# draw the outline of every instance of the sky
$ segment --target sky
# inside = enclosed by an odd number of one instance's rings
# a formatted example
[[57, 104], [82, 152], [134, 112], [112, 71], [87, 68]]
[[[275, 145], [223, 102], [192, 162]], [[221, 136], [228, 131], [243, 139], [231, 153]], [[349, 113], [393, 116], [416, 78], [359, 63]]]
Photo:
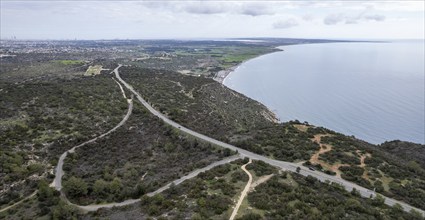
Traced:
[[423, 0], [409, 1], [390, 1], [386, 0], [376, 1], [337, 1], [333, 0], [317, 1], [304, 0], [292, 1], [214, 1], [210, 0], [200, 1], [60, 1], [22, 1], [0, 0], [1, 7], [0, 34], [1, 39], [56, 39], [60, 40], [71, 39], [191, 39], [259, 37], [304, 38], [339, 39], [424, 39], [424, 14], [425, 8]]

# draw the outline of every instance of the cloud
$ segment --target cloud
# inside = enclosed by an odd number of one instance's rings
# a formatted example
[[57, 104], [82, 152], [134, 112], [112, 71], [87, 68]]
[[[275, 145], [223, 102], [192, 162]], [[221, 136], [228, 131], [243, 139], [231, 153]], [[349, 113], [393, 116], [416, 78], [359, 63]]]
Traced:
[[279, 21], [274, 23], [273, 26], [276, 29], [286, 29], [300, 25], [299, 24], [296, 19], [291, 18], [289, 19], [288, 19], [284, 21]]
[[147, 8], [166, 11], [166, 10], [174, 12], [181, 12], [193, 14], [238, 14], [243, 15], [254, 16], [271, 15], [275, 13], [272, 9], [268, 3], [258, 2], [239, 2], [211, 1], [192, 1], [170, 2], [162, 2], [164, 1], [154, 2], [149, 1], [145, 2], [141, 2], [139, 3]]
[[199, 2], [199, 3], [190, 4], [183, 8], [185, 12], [189, 13], [198, 14], [217, 14], [226, 12], [228, 9], [222, 4], [211, 4]]
[[271, 15], [275, 13], [266, 5], [262, 4], [248, 4], [246, 5], [242, 5], [241, 9], [239, 13], [245, 15], [256, 16], [267, 15]]
[[329, 25], [334, 25], [341, 22], [345, 20], [345, 18], [344, 14], [340, 13], [341, 14], [331, 14], [325, 17], [324, 20], [324, 24]]
[[303, 16], [302, 15], [302, 19], [305, 21], [310, 21], [314, 20], [314, 16], [311, 14], [307, 14]]
[[368, 15], [363, 17], [367, 20], [381, 21], [383, 21], [387, 18], [386, 17], [382, 15], [378, 15], [376, 14], [374, 15]]
[[362, 21], [378, 21], [376, 22], [384, 21], [386, 17], [383, 15], [373, 14], [375, 15], [369, 15], [365, 13], [367, 12], [363, 12], [359, 14], [354, 16], [352, 15], [347, 15], [343, 13], [334, 14], [330, 14], [325, 17], [323, 21], [324, 24], [329, 25], [335, 25], [339, 23], [352, 24], [356, 24]]

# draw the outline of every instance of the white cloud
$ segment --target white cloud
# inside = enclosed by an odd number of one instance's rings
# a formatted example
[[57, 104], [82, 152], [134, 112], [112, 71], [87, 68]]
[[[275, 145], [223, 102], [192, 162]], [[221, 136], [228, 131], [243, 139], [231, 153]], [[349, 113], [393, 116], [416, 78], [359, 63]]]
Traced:
[[380, 21], [384, 21], [386, 17], [382, 15], [374, 14], [376, 15], [370, 15], [364, 16], [364, 19], [369, 20]]
[[274, 23], [273, 26], [276, 29], [285, 29], [297, 26], [300, 24], [293, 18], [290, 18], [284, 21], [279, 21]]
[[158, 2], [141, 2], [140, 4], [148, 8], [154, 9], [167, 10], [175, 12], [183, 12], [195, 14], [237, 14], [253, 16], [271, 15], [275, 13], [271, 6], [270, 8], [271, 2], [238, 2], [228, 1], [230, 2], [222, 1], [196, 1], [164, 2], [160, 1]]
[[356, 15], [348, 15], [344, 13], [332, 14], [327, 15], [323, 20], [323, 23], [327, 25], [335, 25], [339, 23], [352, 24], [356, 24], [362, 21], [375, 21], [380, 22], [385, 20], [386, 18], [384, 15], [374, 14], [371, 15], [366, 13], [365, 11], [362, 12]]
[[270, 15], [274, 14], [275, 13], [268, 5], [262, 4], [245, 4], [244, 6], [243, 4], [239, 12], [241, 14], [253, 16]]
[[225, 5], [221, 4], [216, 4], [197, 2], [199, 3], [193, 3], [186, 5], [187, 6], [183, 8], [184, 11], [188, 13], [199, 14], [215, 14], [224, 13], [229, 10], [228, 9]]
[[323, 21], [325, 23], [323, 24], [330, 25], [334, 25], [344, 21], [345, 19], [345, 15], [341, 13], [337, 14], [330, 14], [325, 17]]
[[[316, 38], [362, 36], [366, 38], [424, 38], [424, 2], [384, 1], [253, 1], [114, 1], [1, 1], [0, 25], [1, 29], [0, 36], [6, 38], [15, 35], [19, 38], [50, 38], [63, 39], [76, 37], [80, 39], [121, 38], [162, 38], [255, 37], [263, 36], [278, 37], [312, 37]], [[291, 29], [284, 32], [285, 36], [279, 31], [274, 29]], [[337, 24], [357, 24], [355, 25], [335, 25]]]
[[310, 21], [314, 20], [314, 16], [311, 14], [305, 14], [307, 15], [303, 15], [302, 18], [304, 21]]

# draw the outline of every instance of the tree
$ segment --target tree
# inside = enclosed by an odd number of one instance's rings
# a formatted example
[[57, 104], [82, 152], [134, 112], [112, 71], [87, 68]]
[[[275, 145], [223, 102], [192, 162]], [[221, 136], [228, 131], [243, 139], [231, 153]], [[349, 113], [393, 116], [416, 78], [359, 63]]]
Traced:
[[72, 177], [64, 183], [64, 191], [71, 197], [76, 197], [83, 196], [87, 194], [87, 184], [80, 178], [74, 177], [74, 176]]
[[109, 184], [105, 181], [102, 179], [98, 179], [100, 180], [96, 180], [93, 186], [93, 190], [94, 194], [101, 197], [107, 194], [107, 192], [109, 189]]
[[384, 190], [384, 188], [381, 181], [380, 180], [376, 180], [373, 185], [375, 187], [375, 191], [378, 192], [383, 192]]
[[49, 187], [48, 183], [43, 179], [38, 183], [38, 189], [37, 196], [39, 201], [44, 201], [50, 199], [52, 196], [53, 198], [54, 193], [53, 189]]
[[122, 185], [120, 178], [116, 177], [111, 183], [110, 186], [110, 192], [116, 195], [119, 195], [121, 193]]
[[62, 201], [60, 201], [59, 204], [52, 209], [52, 218], [53, 220], [62, 219], [76, 219], [77, 213], [78, 212], [73, 206], [69, 205]]
[[146, 186], [143, 184], [137, 184], [135, 188], [134, 192], [132, 196], [133, 199], [135, 199], [140, 197], [146, 193]]
[[385, 197], [384, 199], [381, 195], [377, 194], [375, 197], [375, 198], [372, 199], [372, 205], [376, 206], [380, 206], [384, 205], [385, 201]]
[[351, 192], [351, 195], [359, 197], [361, 196], [359, 192], [356, 188], [353, 188]]
[[262, 216], [256, 213], [247, 213], [249, 214], [245, 214], [241, 217], [236, 220], [256, 220], [263, 219]]
[[50, 207], [54, 205], [58, 204], [59, 200], [60, 200], [59, 196], [59, 192], [50, 187], [46, 180], [43, 179], [39, 181], [38, 186], [37, 196], [38, 200], [39, 201], [38, 206], [40, 209], [40, 213], [41, 215], [45, 215], [49, 213], [50, 211]]
[[421, 164], [419, 164], [415, 161], [412, 160], [408, 162], [407, 165], [408, 169], [415, 173], [419, 173], [423, 170], [420, 165]]
[[403, 207], [398, 203], [394, 204], [392, 207], [392, 211], [396, 213], [397, 214], [403, 213], [404, 211]]

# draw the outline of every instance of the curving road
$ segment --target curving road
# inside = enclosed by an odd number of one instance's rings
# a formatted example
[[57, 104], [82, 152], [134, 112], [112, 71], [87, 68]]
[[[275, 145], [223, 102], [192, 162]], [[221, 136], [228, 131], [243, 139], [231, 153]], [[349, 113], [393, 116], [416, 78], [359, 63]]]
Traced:
[[[343, 186], [347, 191], [351, 191], [354, 187], [364, 197], [368, 198], [376, 196], [376, 193], [370, 190], [351, 182], [345, 180], [339, 177], [328, 175], [324, 173], [310, 170], [306, 167], [294, 163], [281, 161], [272, 159], [237, 147], [220, 141], [209, 137], [187, 128], [169, 119], [164, 115], [155, 109], [141, 97], [141, 95], [130, 85], [121, 78], [118, 70], [122, 65], [120, 64], [113, 72], [118, 80], [129, 90], [133, 93], [142, 105], [150, 111], [150, 112], [158, 117], [166, 123], [188, 134], [213, 144], [239, 152], [242, 157], [246, 157], [255, 160], [260, 160], [272, 165], [288, 171], [296, 172], [297, 167], [301, 168], [299, 174], [306, 176], [312, 176], [323, 182], [328, 181], [337, 183]], [[386, 204], [392, 206], [398, 203], [403, 207], [405, 211], [415, 210], [425, 216], [425, 211], [409, 205], [403, 202], [383, 196]]]
[[64, 160], [68, 154], [69, 153], [74, 153], [76, 149], [81, 147], [87, 144], [94, 142], [99, 139], [104, 137], [104, 136], [108, 135], [116, 130], [120, 127], [127, 121], [130, 116], [132, 112], [133, 107], [133, 103], [132, 99], [127, 99], [128, 105], [128, 110], [126, 114], [119, 124], [118, 124], [113, 128], [105, 133], [102, 134], [77, 146], [75, 146], [69, 150], [64, 152], [60, 157], [57, 165], [55, 171], [55, 177], [53, 181], [50, 185], [50, 186], [55, 188], [56, 190], [61, 191], [62, 187], [62, 178], [64, 174], [63, 167]]
[[[204, 172], [213, 168], [220, 165], [226, 164], [241, 158], [241, 156], [239, 155], [235, 155], [213, 163], [205, 167], [196, 170], [160, 188], [153, 192], [145, 194], [151, 197], [164, 191], [168, 189], [174, 184], [174, 185], [178, 185], [187, 180], [197, 176], [199, 173]], [[137, 202], [141, 200], [139, 199], [130, 199], [122, 202], [116, 203], [100, 204], [94, 205], [80, 206], [73, 204], [77, 207], [85, 211], [95, 211], [101, 208], [107, 208], [118, 207], [132, 204]]]
[[[76, 150], [75, 149], [83, 146], [89, 143], [91, 143], [113, 132], [120, 127], [127, 121], [130, 116], [132, 112], [133, 107], [133, 103], [132, 101], [133, 97], [132, 95], [131, 99], [127, 99], [125, 92], [123, 88], [120, 83], [113, 79], [119, 86], [124, 98], [127, 100], [128, 104], [128, 109], [127, 113], [119, 124], [118, 124], [113, 128], [107, 132], [98, 136], [98, 137], [94, 138], [79, 145], [74, 147], [71, 149], [63, 153], [60, 157], [57, 165], [55, 169], [55, 178], [51, 184], [50, 183], [50, 187], [54, 187], [56, 190], [61, 191], [62, 187], [62, 178], [64, 174], [63, 167], [64, 160], [66, 157], [68, 153], [72, 153]], [[0, 210], [0, 212], [3, 212], [20, 204], [26, 200], [30, 199], [36, 195], [38, 190], [37, 190], [33, 192], [33, 193], [17, 202]], [[68, 201], [68, 203], [70, 203], [66, 198], [64, 199]]]

